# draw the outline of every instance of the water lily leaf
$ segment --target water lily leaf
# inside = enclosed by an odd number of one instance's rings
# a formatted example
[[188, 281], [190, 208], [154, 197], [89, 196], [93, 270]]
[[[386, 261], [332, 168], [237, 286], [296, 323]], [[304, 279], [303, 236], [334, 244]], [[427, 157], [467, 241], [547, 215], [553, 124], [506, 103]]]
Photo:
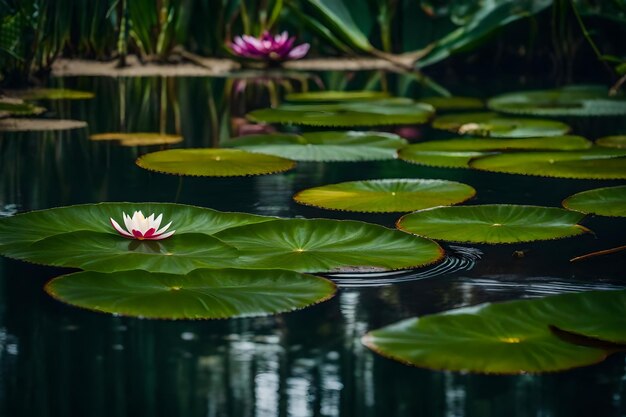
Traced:
[[452, 181], [428, 179], [384, 179], [380, 180], [352, 181], [312, 188], [299, 192], [294, 196], [294, 200], [299, 203], [329, 209], [362, 212], [406, 212], [438, 206], [457, 204], [472, 198], [476, 193], [475, 189], [468, 185]]
[[575, 194], [569, 197], [563, 201], [563, 206], [566, 208], [589, 214], [593, 214], [605, 216], [626, 217], [626, 186], [617, 186], [615, 187], [607, 187], [590, 190]]
[[183, 137], [179, 135], [144, 132], [128, 133], [116, 132], [114, 133], [105, 133], [90, 135], [89, 139], [93, 141], [119, 141], [121, 146], [143, 146], [178, 144], [183, 141]]
[[271, 220], [275, 218], [247, 214], [222, 212], [210, 209], [171, 203], [99, 203], [56, 208], [30, 212], [9, 217], [0, 218], [0, 253], [10, 256], [11, 251], [20, 250], [46, 238], [73, 232], [94, 232], [106, 237], [114, 237], [121, 242], [126, 243], [132, 242], [118, 235], [111, 225], [110, 217], [122, 224], [122, 213], [131, 214], [136, 211], [142, 211], [144, 215], [163, 214], [163, 225], [172, 221], [171, 230], [177, 230], [175, 235], [200, 234], [212, 235], [228, 228]]
[[292, 124], [319, 126], [349, 127], [354, 126], [372, 126], [402, 124], [415, 124], [426, 123], [434, 113], [434, 108], [428, 104], [409, 101], [401, 99], [389, 99], [385, 100], [377, 100], [328, 104], [284, 105], [277, 108], [256, 110], [246, 115], [249, 119], [256, 122]]
[[436, 96], [432, 97], [420, 98], [419, 101], [425, 103], [432, 105], [438, 112], [443, 111], [479, 110], [484, 108], [485, 106], [483, 101], [479, 99], [471, 97], [463, 97], [453, 96], [451, 97]]
[[394, 134], [377, 132], [339, 131], [329, 131], [327, 132], [315, 132], [305, 133], [301, 136], [281, 134], [259, 135], [252, 135], [234, 139], [226, 145], [248, 151], [269, 154], [300, 161], [355, 161], [395, 159], [396, 151], [407, 144], [405, 140]]
[[[601, 347], [604, 341], [626, 343], [626, 291], [604, 291], [559, 295], [533, 300], [524, 300], [493, 304], [486, 304], [403, 321], [369, 333], [363, 339], [363, 343], [381, 355], [412, 365], [434, 369], [488, 373], [514, 374], [528, 372], [553, 372], [596, 363], [604, 359], [610, 352]], [[551, 326], [598, 340], [597, 346], [583, 346], [563, 339], [550, 330]]]
[[615, 136], [610, 136], [604, 137], [597, 139], [595, 143], [599, 146], [613, 148], [626, 149], [626, 135], [617, 135]]
[[626, 150], [593, 148], [585, 151], [553, 152], [524, 152], [487, 156], [472, 160], [469, 164], [471, 168], [494, 172], [551, 177], [587, 179], [626, 179]]
[[0, 131], [10, 132], [33, 131], [46, 131], [65, 130], [78, 129], [87, 127], [87, 123], [83, 121], [60, 119], [39, 119], [17, 118], [5, 118], [0, 120]]
[[429, 264], [441, 260], [444, 251], [435, 243], [429, 240], [376, 225], [354, 221], [343, 221], [320, 219], [309, 220], [303, 219], [280, 219], [261, 224], [244, 226], [223, 231], [214, 235], [221, 240], [238, 249], [240, 256], [236, 261], [239, 268], [277, 268], [308, 272], [329, 272], [345, 270], [388, 270], [412, 268]]
[[498, 151], [532, 149], [543, 150], [577, 150], [587, 149], [592, 146], [592, 142], [580, 136], [553, 136], [555, 137], [502, 139], [480, 138], [465, 138], [422, 142], [410, 145], [400, 150], [398, 157], [407, 162], [430, 166], [453, 168], [468, 168], [471, 159], [492, 154]]
[[25, 103], [21, 100], [17, 99], [11, 99], [4, 97], [0, 99], [0, 117], [17, 116], [25, 116], [41, 114], [47, 110], [45, 108], [39, 107], [29, 103]]
[[313, 92], [293, 93], [286, 95], [286, 100], [294, 102], [339, 102], [352, 101], [375, 100], [384, 99], [390, 97], [389, 93], [380, 91], [317, 91]]
[[113, 273], [81, 272], [63, 276], [52, 280], [45, 287], [46, 292], [58, 300], [76, 306], [97, 311], [122, 315], [164, 319], [217, 319], [258, 316], [288, 312], [327, 300], [333, 296], [336, 289], [334, 284], [327, 279], [283, 270], [260, 271], [229, 269], [197, 269], [185, 275], [147, 272], [138, 270]]
[[397, 227], [403, 231], [434, 239], [458, 242], [485, 243], [495, 244], [500, 243], [512, 243], [563, 238], [579, 235], [589, 230], [576, 223], [584, 217], [584, 214], [557, 208], [500, 204], [502, 205], [487, 205], [448, 207], [440, 207], [418, 211], [404, 216], [397, 222]]
[[508, 93], [493, 98], [488, 101], [488, 108], [505, 113], [524, 115], [543, 116], [581, 116], [585, 117], [598, 116], [611, 116], [626, 115], [626, 99], [609, 97], [608, 88], [601, 86], [583, 86], [571, 86], [550, 90], [542, 90]]
[[79, 100], [90, 99], [96, 96], [92, 92], [67, 89], [45, 88], [36, 88], [38, 89], [18, 90], [10, 91], [9, 94], [13, 96], [18, 97], [24, 100]]
[[136, 160], [136, 164], [142, 168], [153, 171], [177, 175], [225, 177], [234, 176], [244, 176], [270, 174], [287, 171], [295, 167], [294, 161], [274, 156], [254, 153], [233, 149], [202, 149], [174, 149], [145, 154]]
[[563, 123], [557, 121], [538, 119], [505, 118], [499, 116], [495, 113], [463, 113], [459, 114], [453, 114], [437, 117], [433, 122], [433, 127], [437, 129], [446, 130], [461, 134], [468, 135], [509, 138], [540, 137], [563, 135], [570, 131], [570, 127]]

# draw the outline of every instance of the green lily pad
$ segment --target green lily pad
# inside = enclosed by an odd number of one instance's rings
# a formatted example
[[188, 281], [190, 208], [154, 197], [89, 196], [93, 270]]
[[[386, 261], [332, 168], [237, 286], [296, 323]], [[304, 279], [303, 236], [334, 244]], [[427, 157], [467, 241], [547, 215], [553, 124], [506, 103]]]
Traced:
[[24, 100], [77, 100], [92, 99], [95, 95], [91, 92], [67, 89], [47, 88], [36, 88], [38, 89], [18, 90], [10, 91], [10, 95], [18, 97]]
[[179, 135], [144, 132], [128, 133], [116, 132], [114, 133], [105, 133], [90, 135], [89, 139], [93, 141], [119, 141], [120, 145], [132, 147], [133, 146], [142, 146], [165, 145], [176, 144], [183, 141], [183, 137]]
[[25, 103], [21, 100], [17, 99], [11, 99], [3, 97], [4, 98], [0, 98], [0, 117], [15, 116], [22, 116], [37, 115], [42, 113], [46, 111], [46, 108], [39, 107], [29, 103]]
[[569, 197], [563, 201], [563, 206], [568, 209], [590, 214], [618, 217], [626, 217], [626, 186], [618, 186], [614, 187], [609, 187], [594, 189], [575, 194]]
[[341, 127], [364, 126], [373, 126], [403, 124], [417, 124], [426, 123], [434, 113], [434, 108], [427, 104], [409, 101], [394, 98], [394, 99], [328, 104], [284, 105], [274, 109], [267, 109], [255, 110], [246, 116], [251, 120], [257, 122], [292, 124], [316, 126], [332, 126]]
[[597, 139], [595, 143], [599, 146], [613, 148], [626, 149], [626, 135], [617, 135], [615, 136], [610, 136], [604, 137]]
[[[534, 300], [525, 300], [494, 304], [486, 304], [403, 321], [368, 333], [363, 339], [364, 344], [381, 355], [408, 364], [431, 369], [506, 374], [553, 372], [593, 364], [602, 360], [612, 351], [602, 347], [608, 342], [624, 344], [626, 340], [626, 291], [602, 291], [552, 296]], [[563, 339], [550, 330], [550, 326], [597, 340], [587, 346]]]
[[507, 138], [542, 137], [563, 135], [570, 131], [570, 127], [564, 123], [556, 121], [539, 119], [506, 118], [498, 116], [496, 113], [462, 113], [460, 114], [453, 114], [437, 117], [433, 122], [433, 127], [437, 129], [446, 130], [465, 135]]
[[281, 270], [258, 271], [230, 269], [198, 269], [183, 275], [156, 273], [135, 270], [115, 273], [79, 272], [54, 279], [45, 286], [45, 291], [58, 300], [82, 308], [121, 315], [163, 319], [217, 319], [258, 316], [288, 312], [327, 300], [333, 296], [336, 290], [334, 283], [322, 278]]
[[626, 150], [593, 148], [585, 151], [553, 152], [526, 152], [503, 154], [482, 157], [470, 161], [470, 168], [493, 172], [550, 177], [586, 179], [626, 179]]
[[583, 218], [584, 214], [558, 208], [546, 207], [511, 205], [479, 205], [477, 206], [441, 207], [418, 211], [404, 216], [397, 222], [397, 227], [403, 231], [434, 239], [458, 242], [481, 243], [488, 243], [492, 244], [525, 242], [563, 238], [579, 235], [589, 230], [576, 223]]
[[413, 179], [383, 179], [381, 180], [352, 181], [312, 188], [299, 192], [294, 196], [294, 200], [299, 203], [327, 209], [363, 212], [406, 212], [438, 206], [457, 204], [472, 198], [477, 191], [468, 185], [456, 182], [443, 180]]
[[394, 134], [377, 132], [339, 131], [305, 133], [301, 136], [284, 134], [252, 135], [234, 139], [226, 145], [248, 151], [274, 155], [298, 161], [357, 161], [395, 159], [397, 149], [401, 148], [407, 144], [405, 140]]
[[480, 138], [465, 138], [422, 142], [410, 145], [400, 150], [398, 154], [399, 158], [407, 162], [430, 166], [450, 168], [468, 168], [470, 160], [475, 158], [499, 153], [498, 151], [531, 149], [544, 150], [576, 150], [589, 149], [593, 143], [580, 136], [554, 136], [555, 137], [502, 139]]
[[0, 131], [11, 132], [36, 131], [51, 131], [64, 130], [79, 129], [87, 127], [87, 123], [83, 121], [63, 119], [41, 119], [19, 118], [5, 118], [0, 120]]
[[352, 101], [375, 100], [384, 99], [390, 97], [389, 93], [378, 91], [318, 91], [314, 92], [292, 93], [286, 95], [286, 100], [296, 102], [339, 102]]
[[303, 219], [280, 219], [261, 224], [244, 226], [223, 231], [214, 236], [239, 250], [240, 256], [237, 260], [238, 268], [278, 268], [306, 272], [367, 271], [377, 271], [413, 268], [433, 263], [441, 259], [444, 251], [435, 243], [429, 240], [376, 225], [354, 221], [343, 221], [320, 219], [309, 220]]
[[542, 90], [508, 93], [493, 98], [488, 101], [488, 107], [493, 110], [505, 113], [524, 115], [543, 116], [581, 116], [585, 117], [596, 116], [613, 116], [626, 115], [626, 99], [609, 97], [607, 88], [600, 86], [582, 86], [571, 86], [550, 90]]
[[254, 153], [233, 149], [202, 149], [174, 149], [145, 154], [136, 160], [136, 164], [142, 168], [152, 171], [177, 175], [223, 177], [261, 175], [287, 171], [295, 167], [294, 161], [274, 156]]
[[459, 97], [453, 96], [451, 97], [436, 96], [432, 97], [420, 98], [419, 101], [425, 103], [432, 105], [438, 112], [443, 111], [479, 110], [484, 108], [485, 106], [483, 101], [479, 99], [470, 97]]

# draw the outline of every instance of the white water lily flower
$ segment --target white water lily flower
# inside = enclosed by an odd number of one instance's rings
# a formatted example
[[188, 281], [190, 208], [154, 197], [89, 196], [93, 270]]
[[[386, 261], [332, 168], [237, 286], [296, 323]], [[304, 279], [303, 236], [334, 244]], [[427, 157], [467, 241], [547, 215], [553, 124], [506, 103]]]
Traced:
[[160, 229], [159, 228], [163, 216], [161, 213], [155, 220], [154, 213], [146, 218], [141, 211], [135, 211], [132, 218], [123, 212], [123, 218], [126, 229], [125, 231], [112, 217], [110, 220], [112, 225], [118, 233], [125, 237], [141, 240], [161, 240], [172, 236], [175, 232], [175, 230], [165, 233], [172, 223], [172, 221]]

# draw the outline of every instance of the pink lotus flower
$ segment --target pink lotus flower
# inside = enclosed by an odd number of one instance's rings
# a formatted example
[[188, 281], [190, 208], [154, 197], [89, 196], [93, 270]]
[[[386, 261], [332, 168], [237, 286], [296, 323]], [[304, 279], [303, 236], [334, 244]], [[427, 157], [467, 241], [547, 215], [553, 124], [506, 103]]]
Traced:
[[295, 36], [289, 37], [287, 30], [281, 34], [272, 36], [267, 30], [258, 38], [248, 35], [236, 36], [233, 42], [229, 45], [233, 53], [242, 57], [260, 60], [273, 61], [281, 61], [293, 59], [299, 59], [305, 56], [310, 48], [310, 44], [304, 43], [294, 47], [295, 40]]
[[172, 221], [159, 230], [163, 215], [161, 214], [155, 219], [152, 213], [147, 219], [141, 211], [135, 211], [132, 218], [124, 213], [123, 214], [124, 223], [127, 230], [125, 230], [112, 218], [110, 218], [111, 223], [115, 230], [123, 236], [129, 238], [141, 240], [161, 240], [171, 236], [175, 233], [175, 230], [165, 233], [172, 223]]

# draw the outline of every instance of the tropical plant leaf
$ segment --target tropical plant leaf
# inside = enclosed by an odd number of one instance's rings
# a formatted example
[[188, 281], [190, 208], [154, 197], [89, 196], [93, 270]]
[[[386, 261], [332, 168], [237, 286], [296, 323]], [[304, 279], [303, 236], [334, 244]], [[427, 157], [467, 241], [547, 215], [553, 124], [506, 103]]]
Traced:
[[407, 162], [430, 166], [453, 168], [469, 168], [469, 162], [475, 158], [494, 154], [500, 151], [515, 150], [576, 150], [589, 149], [593, 143], [580, 136], [553, 136], [555, 137], [502, 139], [480, 138], [464, 138], [421, 142], [407, 146], [399, 151], [398, 157]]
[[458, 204], [473, 197], [476, 192], [474, 188], [465, 184], [451, 181], [431, 179], [384, 179], [380, 180], [354, 181], [316, 187], [301, 191], [294, 196], [294, 200], [299, 203], [327, 209], [362, 212], [406, 212], [438, 206]]
[[295, 162], [290, 160], [274, 156], [254, 153], [233, 149], [174, 149], [145, 154], [136, 160], [136, 164], [142, 168], [152, 171], [177, 175], [226, 177], [231, 176], [244, 176], [269, 174], [287, 171], [295, 167]]
[[446, 111], [478, 110], [482, 109], [486, 106], [483, 101], [479, 99], [471, 97], [461, 97], [453, 96], [449, 97], [437, 96], [421, 98], [418, 101], [432, 105], [435, 108], [437, 112]]
[[444, 252], [435, 242], [373, 224], [354, 221], [341, 221], [322, 219], [281, 219], [269, 222], [263, 227], [261, 223], [256, 227], [252, 225], [226, 230], [215, 235], [219, 239], [239, 250], [240, 256], [236, 261], [239, 268], [276, 268], [293, 270], [303, 272], [327, 272], [353, 270], [388, 270], [412, 268], [429, 264], [440, 260]]
[[234, 147], [248, 151], [274, 155], [298, 161], [355, 161], [395, 159], [396, 151], [406, 145], [406, 141], [395, 134], [378, 132], [340, 131], [302, 133], [302, 136], [281, 134], [253, 135], [236, 138], [225, 145], [229, 147]]
[[583, 86], [571, 86], [550, 90], [542, 90], [508, 93], [493, 98], [488, 101], [488, 107], [493, 110], [505, 113], [538, 116], [580, 116], [584, 117], [599, 116], [611, 116], [626, 115], [626, 99], [609, 97], [608, 88], [601, 86]]
[[427, 104], [395, 99], [375, 100], [361, 102], [352, 102], [329, 104], [284, 105], [274, 109], [262, 109], [251, 112], [247, 116], [250, 120], [258, 122], [326, 126], [348, 127], [357, 126], [372, 126], [402, 124], [418, 124], [427, 122], [434, 113], [434, 108]]
[[154, 133], [138, 132], [134, 133], [112, 132], [110, 133], [103, 133], [90, 135], [89, 139], [93, 141], [119, 141], [120, 145], [125, 146], [143, 146], [178, 144], [183, 141], [183, 136], [178, 135]]
[[36, 88], [38, 89], [18, 90], [9, 91], [8, 94], [27, 101], [46, 100], [77, 100], [92, 99], [95, 95], [91, 92], [66, 89], [46, 88]]
[[404, 231], [433, 239], [460, 242], [485, 243], [493, 244], [525, 242], [563, 238], [579, 235], [589, 230], [576, 223], [583, 218], [585, 214], [551, 207], [508, 205], [499, 205], [487, 205], [448, 207], [438, 207], [419, 211], [403, 216], [397, 223], [397, 227]]
[[81, 272], [63, 276], [52, 280], [45, 287], [46, 292], [58, 300], [75, 306], [108, 313], [146, 318], [173, 319], [217, 319], [258, 316], [288, 312], [327, 300], [335, 294], [335, 285], [328, 280], [319, 277], [281, 270], [260, 271], [229, 269], [197, 269], [185, 275], [148, 272], [137, 270], [113, 273]]
[[[553, 372], [596, 363], [604, 359], [611, 351], [605, 348], [609, 342], [624, 344], [626, 340], [626, 291], [602, 291], [552, 296], [534, 300], [524, 300], [493, 304], [485, 304], [407, 320], [368, 333], [363, 339], [364, 344], [381, 355], [408, 364], [432, 369], [507, 374]], [[558, 335], [551, 328], [590, 338], [584, 345]]]
[[389, 93], [380, 91], [316, 91], [314, 92], [292, 93], [286, 95], [286, 100], [294, 102], [308, 102], [312, 103], [321, 102], [344, 102], [353, 101], [376, 100], [385, 99], [390, 97]]
[[604, 147], [626, 149], [626, 135], [617, 135], [613, 136], [609, 136], [600, 138], [595, 141], [596, 145]]
[[572, 195], [563, 201], [563, 206], [568, 209], [578, 211], [583, 213], [600, 215], [605, 216], [626, 217], [626, 186], [615, 186], [595, 189], [582, 192]]
[[551, 177], [587, 179], [626, 179], [626, 150], [593, 148], [585, 151], [553, 152], [524, 152], [487, 156], [475, 159], [470, 162], [470, 168], [494, 172]]
[[558, 136], [564, 135], [570, 131], [570, 127], [562, 122], [538, 119], [505, 118], [499, 116], [495, 113], [460, 113], [441, 116], [434, 119], [433, 123], [433, 127], [437, 129], [446, 130], [456, 133], [467, 135], [496, 137], [503, 138], [516, 138], [535, 137]]
[[87, 123], [83, 121], [64, 119], [40, 119], [18, 118], [5, 118], [0, 120], [0, 131], [9, 132], [36, 131], [49, 131], [64, 130], [79, 129], [87, 127]]
[[21, 100], [15, 99], [0, 98], [0, 117], [17, 116], [24, 116], [37, 115], [42, 113], [46, 111], [46, 108], [39, 107], [29, 103], [25, 103]]

